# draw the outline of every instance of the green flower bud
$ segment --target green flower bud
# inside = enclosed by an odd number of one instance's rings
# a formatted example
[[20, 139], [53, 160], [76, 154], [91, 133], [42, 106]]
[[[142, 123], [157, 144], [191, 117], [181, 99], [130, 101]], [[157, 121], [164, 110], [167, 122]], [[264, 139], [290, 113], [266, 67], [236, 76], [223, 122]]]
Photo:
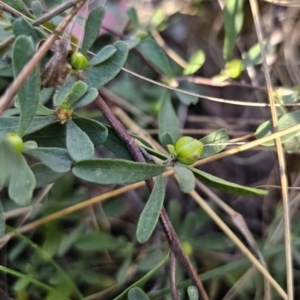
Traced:
[[243, 70], [243, 65], [242, 60], [238, 59], [234, 59], [230, 61], [225, 65], [225, 74], [229, 76], [231, 78], [238, 78], [241, 74]]
[[71, 118], [73, 111], [72, 109], [65, 107], [63, 105], [59, 107], [56, 110], [55, 114], [57, 118], [61, 123], [62, 124], [64, 124], [67, 120]]
[[70, 61], [71, 64], [74, 69], [78, 70], [82, 70], [86, 68], [88, 64], [88, 59], [82, 53], [78, 52], [74, 52], [71, 56]]
[[182, 164], [190, 165], [196, 162], [199, 158], [203, 150], [203, 144], [198, 140], [188, 136], [184, 136], [180, 138], [179, 138], [175, 144], [175, 150], [176, 158], [178, 161], [184, 163]]
[[8, 133], [6, 137], [6, 141], [10, 144], [17, 153], [22, 153], [24, 146], [24, 144], [22, 138], [16, 133]]

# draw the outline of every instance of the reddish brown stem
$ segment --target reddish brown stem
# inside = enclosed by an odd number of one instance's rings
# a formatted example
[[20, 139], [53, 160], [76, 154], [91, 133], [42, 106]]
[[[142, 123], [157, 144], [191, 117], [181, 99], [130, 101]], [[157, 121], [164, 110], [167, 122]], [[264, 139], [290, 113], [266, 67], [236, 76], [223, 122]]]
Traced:
[[[178, 237], [172, 225], [164, 208], [162, 208], [159, 219], [162, 227], [165, 233], [170, 246], [171, 250], [184, 268], [193, 282], [193, 283], [197, 288], [200, 294], [202, 299], [208, 300], [208, 297], [201, 281], [195, 269], [182, 247]], [[125, 143], [133, 157], [135, 161], [140, 162], [145, 162], [145, 160], [137, 145], [135, 144], [134, 139], [126, 130], [108, 106], [100, 95], [97, 96], [96, 103], [97, 105], [116, 132], [119, 136]], [[148, 188], [150, 192], [152, 191], [154, 184], [153, 178], [150, 178], [145, 181]]]

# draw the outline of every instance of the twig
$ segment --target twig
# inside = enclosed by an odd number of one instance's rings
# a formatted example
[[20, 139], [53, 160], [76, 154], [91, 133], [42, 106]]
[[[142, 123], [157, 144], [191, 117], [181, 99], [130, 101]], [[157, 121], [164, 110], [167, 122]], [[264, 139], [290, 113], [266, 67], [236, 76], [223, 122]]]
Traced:
[[75, 16], [86, 0], [79, 0], [70, 13], [63, 20], [56, 29], [42, 45], [36, 53], [32, 58], [25, 66], [12, 83], [6, 90], [2, 97], [0, 99], [0, 115], [11, 105], [16, 95], [27, 79], [31, 74], [37, 65], [47, 52], [63, 30], [65, 29]]
[[171, 295], [173, 300], [179, 300], [180, 298], [179, 291], [177, 290], [176, 279], [176, 258], [172, 251], [170, 254], [170, 261], [169, 265], [170, 271], [170, 285]]
[[[292, 253], [291, 246], [290, 223], [289, 209], [288, 196], [288, 191], [287, 186], [288, 186], [285, 167], [285, 161], [283, 147], [280, 138], [277, 137], [275, 140], [277, 151], [279, 167], [282, 190], [281, 190], [283, 206], [284, 233], [285, 241], [286, 270], [287, 291], [288, 297], [289, 300], [294, 299], [293, 278], [293, 270]], [[272, 85], [266, 57], [262, 33], [261, 30], [259, 14], [258, 5], [256, 0], [250, 0], [250, 5], [252, 12], [253, 18], [260, 47], [262, 59], [265, 78], [268, 92], [274, 132], [278, 132], [278, 123], [273, 92], [272, 89]]]
[[[200, 294], [203, 299], [208, 300], [208, 297], [206, 293], [198, 275], [194, 267], [188, 257], [184, 251], [176, 234], [173, 228], [166, 212], [163, 207], [160, 214], [160, 222], [165, 233], [168, 241], [170, 245], [171, 250], [183, 266], [192, 280], [194, 284], [197, 288]], [[142, 162], [146, 162], [138, 147], [134, 142], [134, 140], [129, 134], [104, 101], [102, 97], [98, 96], [95, 101], [101, 111], [119, 136], [125, 143], [127, 147], [131, 153], [135, 161]], [[150, 192], [152, 191], [154, 184], [153, 179], [149, 179], [145, 181]]]

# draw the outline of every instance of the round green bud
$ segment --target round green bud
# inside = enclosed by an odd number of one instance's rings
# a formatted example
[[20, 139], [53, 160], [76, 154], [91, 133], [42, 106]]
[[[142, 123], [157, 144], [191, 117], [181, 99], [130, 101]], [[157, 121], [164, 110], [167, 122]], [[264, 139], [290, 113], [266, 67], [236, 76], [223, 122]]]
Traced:
[[178, 161], [184, 163], [182, 164], [190, 165], [196, 162], [199, 158], [203, 150], [203, 143], [202, 143], [198, 140], [188, 136], [184, 136], [180, 138], [179, 138], [175, 144], [175, 148], [176, 158]]
[[182, 247], [185, 253], [189, 256], [191, 256], [193, 252], [193, 248], [191, 244], [185, 241], [185, 242], [182, 243]]
[[70, 61], [70, 63], [74, 69], [78, 70], [82, 70], [86, 68], [88, 64], [88, 59], [82, 53], [78, 52], [74, 52], [71, 56]]
[[140, 31], [135, 35], [142, 40], [146, 39], [148, 37], [148, 33], [144, 31]]
[[225, 65], [225, 73], [231, 78], [238, 78], [241, 74], [243, 70], [243, 65], [242, 60], [238, 59], [234, 59], [230, 61]]
[[8, 133], [6, 137], [6, 141], [10, 144], [17, 153], [22, 153], [24, 146], [24, 144], [22, 138], [16, 133]]

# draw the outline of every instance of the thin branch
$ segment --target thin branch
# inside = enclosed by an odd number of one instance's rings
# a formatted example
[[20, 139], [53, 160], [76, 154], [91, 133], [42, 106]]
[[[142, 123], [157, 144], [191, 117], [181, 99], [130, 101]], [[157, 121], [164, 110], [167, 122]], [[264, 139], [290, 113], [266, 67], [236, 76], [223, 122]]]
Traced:
[[[33, 26], [37, 26], [49, 20], [63, 12], [82, 0], [72, 0], [62, 4], [48, 13], [42, 16], [31, 23]], [[0, 49], [1, 49], [10, 44], [15, 40], [15, 37], [13, 34], [0, 43]], [[1, 2], [0, 7], [4, 6], [12, 11], [10, 12], [18, 15], [23, 15], [18, 11], [13, 9], [5, 3]], [[32, 20], [26, 16], [23, 17], [25, 17], [30, 20]]]
[[170, 254], [170, 261], [169, 265], [170, 271], [169, 269], [170, 277], [170, 285], [171, 295], [173, 300], [179, 300], [180, 298], [179, 291], [177, 290], [176, 279], [176, 258], [172, 251]]
[[[160, 215], [160, 222], [165, 233], [168, 241], [170, 245], [171, 250], [187, 272], [189, 276], [192, 280], [194, 284], [197, 288], [200, 294], [203, 299], [208, 300], [208, 297], [205, 291], [202, 283], [194, 267], [188, 257], [184, 251], [173, 227], [164, 208], [162, 208]], [[137, 145], [135, 143], [133, 138], [129, 134], [104, 101], [99, 95], [95, 100], [97, 105], [113, 128], [119, 136], [125, 143], [127, 147], [132, 155], [135, 161], [141, 162], [145, 162], [145, 160]], [[145, 181], [148, 188], [151, 193], [154, 183], [152, 178]]]
[[[290, 219], [288, 197], [288, 192], [287, 185], [288, 187], [286, 172], [285, 160], [283, 148], [280, 138], [277, 137], [275, 140], [277, 151], [279, 166], [281, 184], [282, 188], [281, 193], [282, 193], [283, 211], [284, 228], [285, 246], [286, 268], [286, 273], [287, 289], [288, 299], [290, 300], [294, 299], [293, 276], [293, 266], [292, 255], [291, 242], [290, 223]], [[256, 0], [250, 0], [250, 5], [258, 39], [262, 58], [263, 66], [264, 73], [266, 82], [270, 105], [271, 112], [274, 132], [278, 132], [278, 122], [276, 109], [269, 69], [267, 64], [264, 43], [263, 38], [261, 30], [259, 14], [258, 5]]]

